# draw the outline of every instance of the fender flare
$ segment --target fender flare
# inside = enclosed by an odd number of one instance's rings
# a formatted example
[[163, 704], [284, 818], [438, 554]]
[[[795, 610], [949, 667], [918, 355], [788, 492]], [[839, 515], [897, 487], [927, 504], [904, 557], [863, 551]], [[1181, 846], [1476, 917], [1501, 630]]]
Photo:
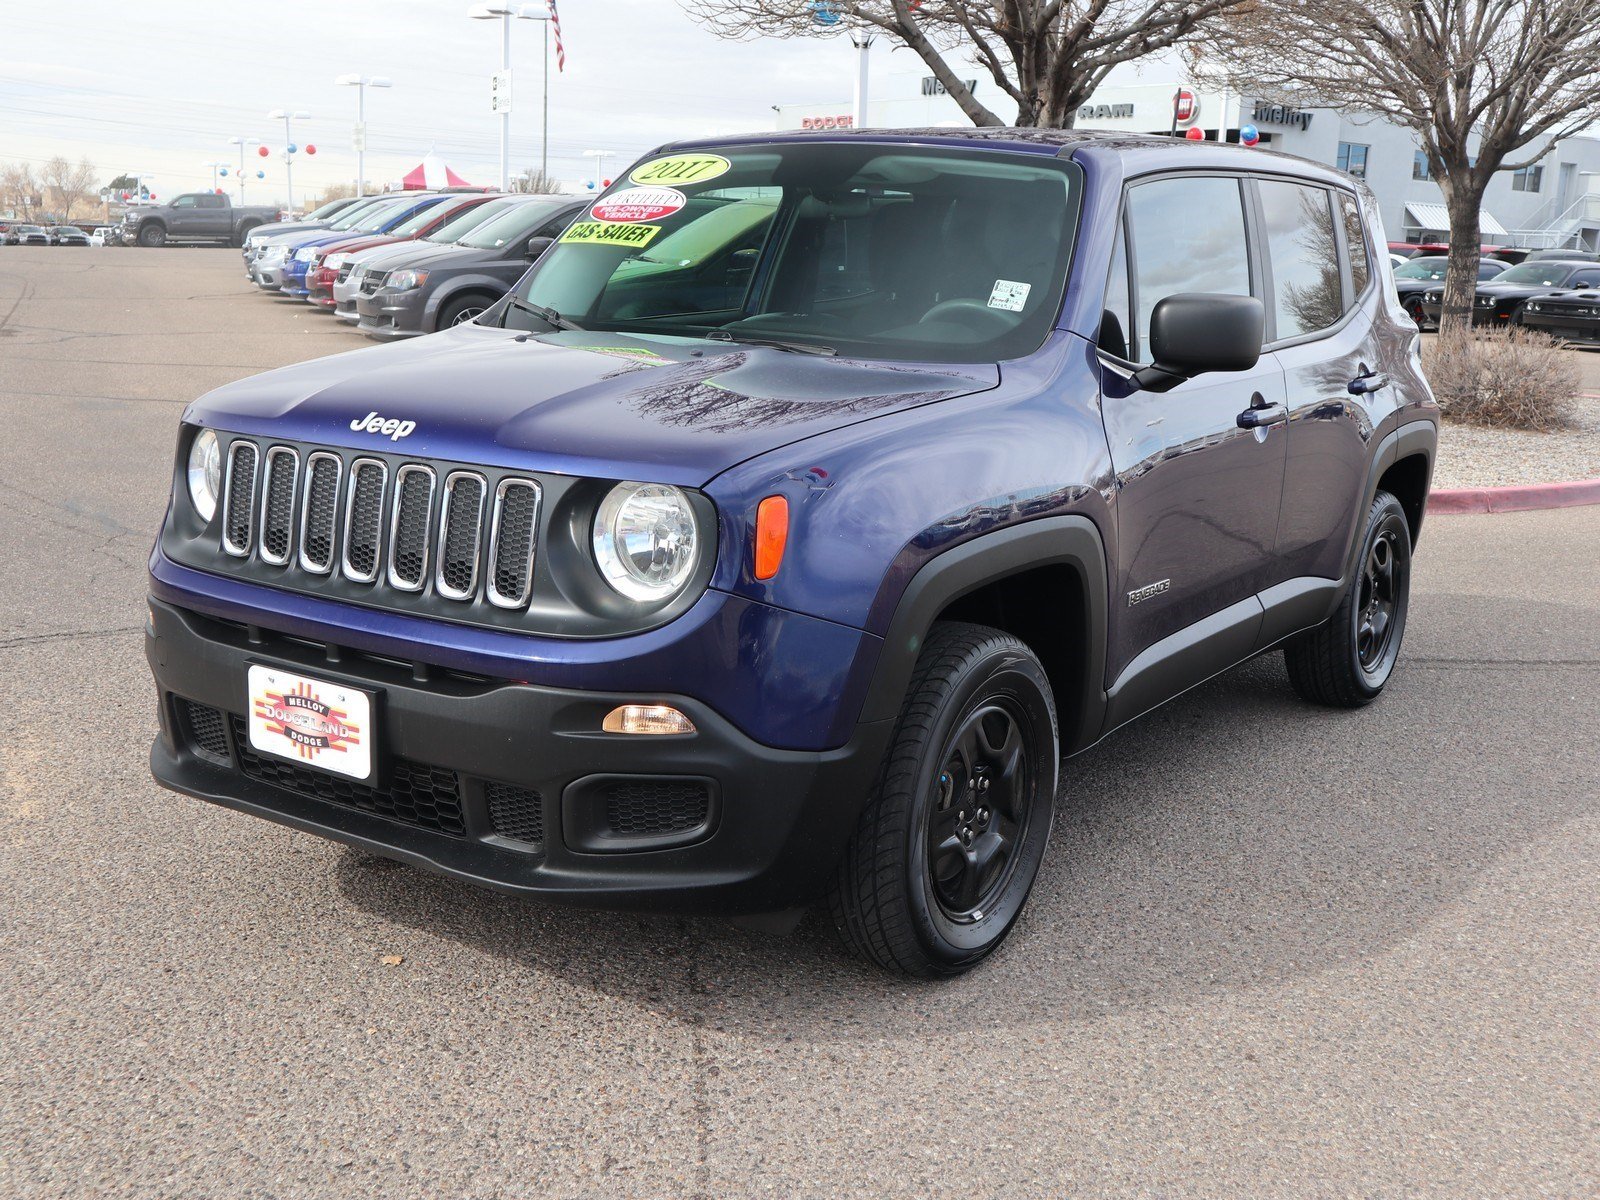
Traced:
[[1006, 527], [959, 544], [923, 564], [906, 586], [891, 616], [860, 718], [864, 722], [892, 719], [899, 715], [922, 645], [937, 615], [952, 602], [987, 585], [1036, 567], [1061, 564], [1077, 572], [1086, 604], [1085, 658], [1079, 695], [1072, 698], [1078, 718], [1073, 728], [1060, 729], [1063, 754], [1070, 754], [1095, 740], [1103, 723], [1106, 701], [1103, 685], [1106, 656], [1108, 577], [1103, 540], [1094, 522], [1079, 514], [1043, 518]]
[[492, 298], [486, 308], [491, 307], [503, 300], [512, 285], [502, 285], [488, 276], [469, 276], [456, 280], [451, 280], [441, 285], [440, 289], [425, 301], [423, 324], [434, 332], [439, 331], [438, 320], [439, 314], [447, 304], [462, 294], [476, 292]]
[[[1370, 462], [1365, 486], [1360, 494], [1362, 502], [1352, 532], [1341, 581], [1349, 581], [1352, 577], [1360, 551], [1364, 529], [1364, 515], [1370, 508], [1383, 475], [1399, 461], [1420, 453], [1428, 461], [1428, 479], [1430, 483], [1437, 450], [1438, 428], [1434, 421], [1418, 420], [1405, 423], [1384, 437]], [[1342, 588], [1328, 610], [1329, 616], [1337, 604]], [[1414, 543], [1422, 522], [1419, 516], [1418, 527], [1413, 532]], [[1424, 495], [1423, 514], [1427, 510]]]

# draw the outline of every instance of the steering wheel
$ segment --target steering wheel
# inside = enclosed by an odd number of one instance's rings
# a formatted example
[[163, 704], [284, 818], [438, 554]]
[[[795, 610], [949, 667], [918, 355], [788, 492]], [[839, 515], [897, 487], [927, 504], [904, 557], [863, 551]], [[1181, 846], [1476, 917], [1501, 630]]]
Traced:
[[1008, 331], [1016, 325], [1019, 315], [991, 308], [981, 301], [973, 298], [955, 298], [937, 303], [920, 318], [919, 325], [942, 319], [972, 320], [976, 318], [988, 321], [999, 332]]

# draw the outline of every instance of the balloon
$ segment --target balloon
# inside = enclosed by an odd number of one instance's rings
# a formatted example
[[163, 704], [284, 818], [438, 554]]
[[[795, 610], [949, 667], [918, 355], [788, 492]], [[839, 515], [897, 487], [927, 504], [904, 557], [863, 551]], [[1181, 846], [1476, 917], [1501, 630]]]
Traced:
[[589, 180], [591, 181], [586, 181], [585, 185], [588, 190], [594, 190], [596, 186], [595, 181]]
[[221, 188], [215, 188], [215, 194], [220, 195], [224, 195], [224, 190]]
[[1253, 125], [1247, 125], [1240, 128], [1240, 139], [1241, 143], [1247, 146], [1253, 146], [1257, 145], [1260, 139], [1259, 130]]
[[609, 178], [601, 181], [601, 185], [607, 188], [611, 186], [613, 181]]
[[316, 152], [316, 147], [312, 144], [308, 144], [305, 149], [305, 152], [309, 155], [314, 155]]
[[298, 152], [298, 148], [296, 144], [290, 143], [287, 147], [287, 153], [291, 155]]
[[125, 191], [121, 193], [121, 201], [128, 201], [130, 197], [130, 193]]
[[256, 177], [259, 179], [265, 179], [265, 172], [259, 169], [256, 173]]
[[229, 169], [225, 167], [220, 169], [219, 173], [221, 177], [227, 177], [229, 174]]
[[265, 157], [269, 156], [270, 152], [269, 148], [265, 146], [258, 147], [258, 155], [261, 157]]
[[1185, 136], [1187, 140], [1205, 140], [1205, 134], [1200, 128], [1192, 127], [1186, 131]]

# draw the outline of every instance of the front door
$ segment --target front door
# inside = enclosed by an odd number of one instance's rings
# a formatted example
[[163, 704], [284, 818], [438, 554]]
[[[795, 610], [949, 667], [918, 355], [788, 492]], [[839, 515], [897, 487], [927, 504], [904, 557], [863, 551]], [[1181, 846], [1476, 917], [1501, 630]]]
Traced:
[[[1269, 354], [1249, 371], [1204, 375], [1161, 393], [1137, 388], [1109, 365], [1104, 380], [1103, 413], [1115, 473], [1118, 548], [1108, 642], [1108, 688], [1144, 673], [1177, 689], [1199, 680], [1185, 677], [1237, 645], [1240, 659], [1253, 647], [1261, 608], [1254, 598], [1270, 579], [1285, 469], [1285, 387], [1281, 365]], [[1181, 293], [1261, 294], [1260, 273], [1252, 268], [1241, 179], [1219, 174], [1159, 178], [1129, 187], [1107, 306], [1126, 335], [1127, 360], [1147, 364], [1149, 314], [1163, 297]], [[1129, 697], [1115, 711], [1120, 720], [1146, 705]], [[1198, 641], [1210, 642], [1210, 652], [1195, 655], [1187, 651]], [[1254, 429], [1240, 426], [1245, 413], [1263, 418]]]

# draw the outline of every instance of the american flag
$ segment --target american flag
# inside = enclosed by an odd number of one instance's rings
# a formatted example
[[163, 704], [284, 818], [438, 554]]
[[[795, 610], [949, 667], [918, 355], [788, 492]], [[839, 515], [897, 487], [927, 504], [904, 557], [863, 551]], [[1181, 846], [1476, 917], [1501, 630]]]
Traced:
[[549, 19], [554, 33], [558, 72], [564, 72], [565, 60], [565, 54], [556, 0], [548, 0]]

